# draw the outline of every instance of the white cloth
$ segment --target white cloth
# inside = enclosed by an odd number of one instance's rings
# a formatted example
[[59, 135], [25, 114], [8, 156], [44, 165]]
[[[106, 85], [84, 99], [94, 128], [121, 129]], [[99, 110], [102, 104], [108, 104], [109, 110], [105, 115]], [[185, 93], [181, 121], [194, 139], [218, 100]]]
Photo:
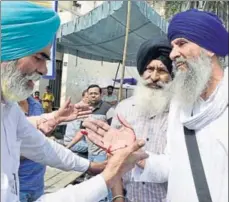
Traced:
[[[173, 101], [170, 107], [169, 120], [167, 133], [168, 139], [167, 147], [164, 155], [158, 155], [151, 153], [150, 158], [146, 160], [146, 165], [143, 172], [136, 168], [132, 174], [136, 181], [144, 181], [163, 182], [168, 179], [168, 195], [167, 197], [169, 202], [198, 202], [197, 196], [193, 179], [187, 151], [183, 129], [184, 124], [189, 127], [193, 127], [196, 132], [197, 141], [206, 176], [213, 202], [228, 202], [228, 108], [224, 105], [228, 103], [228, 77], [227, 70], [226, 68], [224, 78], [210, 98], [206, 101], [200, 100], [195, 105], [193, 109], [193, 119], [197, 118], [199, 113], [206, 120], [197, 119], [200, 123], [185, 124], [192, 121], [190, 110], [181, 111], [177, 105], [177, 103]], [[205, 110], [209, 110], [209, 106], [213, 107], [217, 110], [212, 113], [207, 112], [212, 120], [203, 113]], [[217, 106], [216, 100], [219, 101]], [[216, 96], [220, 96], [221, 100]], [[220, 114], [217, 113], [221, 110]]]
[[[20, 154], [25, 157], [34, 161], [41, 163], [67, 171], [70, 170], [74, 170], [84, 172], [89, 168], [89, 161], [79, 157], [57, 143], [48, 139], [30, 124], [16, 103], [7, 103], [5, 104], [1, 103], [1, 201], [6, 202], [19, 202], [19, 194], [18, 171], [20, 159]], [[100, 175], [90, 180], [78, 185], [67, 188], [52, 194], [49, 194], [43, 197], [38, 201], [57, 202], [64, 202], [62, 201], [74, 202], [78, 201], [83, 202], [95, 202], [106, 197], [108, 193], [106, 185], [104, 180]]]

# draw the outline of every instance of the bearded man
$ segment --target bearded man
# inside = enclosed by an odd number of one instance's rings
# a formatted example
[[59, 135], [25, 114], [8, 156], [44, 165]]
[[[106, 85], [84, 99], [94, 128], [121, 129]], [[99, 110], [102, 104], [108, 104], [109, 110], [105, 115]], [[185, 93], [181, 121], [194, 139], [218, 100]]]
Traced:
[[168, 30], [168, 37], [173, 47], [170, 56], [173, 61], [175, 66], [175, 74], [172, 86], [174, 96], [171, 102], [168, 127], [167, 133], [168, 137], [168, 143], [166, 151], [164, 155], [151, 154], [149, 159], [147, 159], [144, 171], [139, 175], [135, 173], [135, 179], [140, 181], [161, 182], [168, 181], [168, 200], [172, 202], [182, 201], [189, 202], [205, 201], [224, 202], [228, 201], [228, 73], [221, 64], [219, 58], [228, 55], [228, 33], [220, 19], [215, 14], [207, 12], [195, 10], [189, 10], [175, 15], [171, 21]]
[[[141, 77], [135, 89], [134, 96], [127, 99], [119, 103], [115, 111], [116, 115], [113, 117], [112, 126], [116, 128], [119, 128], [121, 124], [117, 119], [117, 115], [121, 116], [126, 119], [126, 120], [133, 129], [137, 138], [145, 139], [146, 143], [144, 150], [160, 154], [164, 151], [166, 144], [166, 135], [167, 127], [168, 109], [170, 98], [170, 93], [169, 89], [172, 79], [172, 62], [169, 57], [171, 49], [170, 43], [166, 38], [158, 37], [147, 41], [142, 44], [137, 54], [137, 67], [139, 74]], [[161, 202], [166, 199], [167, 189], [167, 183], [163, 183], [159, 184], [150, 182], [136, 182], [131, 179], [131, 171], [122, 178], [122, 179], [113, 189], [113, 197], [120, 202], [125, 202], [123, 190], [125, 188], [127, 201], [152, 202]], [[138, 164], [143, 170], [144, 168], [144, 164]]]
[[[171, 88], [173, 93], [173, 97], [171, 101], [168, 119], [167, 138], [167, 145], [164, 154], [159, 155], [152, 152], [149, 157], [145, 162], [143, 171], [136, 166], [131, 175], [135, 181], [162, 183], [168, 181], [168, 190], [167, 201], [172, 202], [228, 202], [228, 69], [224, 69], [220, 61], [220, 57], [224, 57], [228, 55], [228, 33], [220, 19], [213, 13], [193, 9], [176, 14], [172, 19], [168, 28], [168, 37], [173, 47], [171, 52], [170, 57], [174, 62], [175, 68], [175, 73]], [[85, 123], [91, 130], [88, 136], [91, 136], [91, 141], [98, 141], [101, 136], [106, 137], [106, 134], [112, 135], [121, 136], [122, 130], [118, 132], [97, 121], [92, 125]], [[125, 130], [125, 136], [134, 132]]]
[[[20, 155], [37, 162], [64, 170], [74, 170], [83, 172], [88, 171], [95, 174], [101, 171], [101, 167], [95, 166], [87, 160], [79, 157], [75, 155], [69, 150], [47, 138], [42, 134], [31, 124], [27, 120], [25, 116], [18, 106], [16, 102], [23, 100], [30, 96], [33, 90], [35, 81], [39, 80], [41, 76], [47, 74], [46, 60], [49, 59], [51, 44], [58, 28], [60, 24], [60, 20], [58, 14], [51, 10], [25, 1], [5, 1], [1, 3], [1, 32], [2, 36], [1, 41], [1, 93], [2, 97], [1, 104], [1, 201], [8, 202], [14, 202], [19, 201], [19, 194], [18, 171], [20, 159]], [[143, 146], [145, 142], [137, 141], [133, 145], [117, 153], [111, 158], [102, 174], [95, 177], [79, 185], [71, 186], [54, 193], [42, 196], [38, 201], [50, 201], [61, 202], [65, 201], [72, 202], [76, 201], [89, 202], [93, 202], [98, 201], [106, 196], [108, 188], [112, 188], [116, 180], [132, 167], [139, 160], [146, 158], [148, 156], [141, 152], [133, 153]], [[61, 108], [61, 111], [65, 113], [68, 111], [74, 113], [74, 107]], [[128, 160], [129, 164], [124, 163]], [[67, 106], [71, 103], [68, 101]]]

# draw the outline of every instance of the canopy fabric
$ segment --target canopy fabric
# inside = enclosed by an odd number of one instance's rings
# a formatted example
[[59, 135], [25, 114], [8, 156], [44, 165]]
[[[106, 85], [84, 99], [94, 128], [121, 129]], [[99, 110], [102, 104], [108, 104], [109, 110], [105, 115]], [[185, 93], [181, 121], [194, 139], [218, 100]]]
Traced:
[[[76, 18], [72, 21], [62, 25], [57, 35], [57, 51], [67, 53], [88, 59], [111, 62], [118, 62], [122, 61], [125, 36], [127, 8], [127, 1], [107, 1], [87, 14], [83, 16]], [[132, 1], [131, 6], [131, 14], [130, 27], [127, 51], [127, 58], [126, 65], [131, 66], [136, 66], [136, 53], [142, 42], [155, 36], [166, 36], [168, 24], [157, 12], [153, 10], [147, 2], [143, 1]]]

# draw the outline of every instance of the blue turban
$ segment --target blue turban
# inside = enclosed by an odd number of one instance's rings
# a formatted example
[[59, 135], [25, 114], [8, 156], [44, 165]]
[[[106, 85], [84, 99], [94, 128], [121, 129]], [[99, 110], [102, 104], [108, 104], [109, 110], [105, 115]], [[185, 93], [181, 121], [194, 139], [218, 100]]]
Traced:
[[21, 58], [34, 54], [47, 46], [51, 44], [60, 25], [60, 19], [57, 13], [51, 9], [45, 8], [29, 2], [17, 1], [1, 1], [1, 32], [2, 36], [1, 43], [1, 61], [6, 61], [13, 60]]
[[186, 11], [176, 14], [172, 19], [169, 25], [168, 30], [168, 37], [170, 41], [171, 41], [177, 38], [184, 38], [191, 41], [208, 50], [216, 54], [216, 55], [224, 57], [224, 56], [228, 55], [228, 37], [229, 37], [228, 33], [219, 17], [213, 13], [204, 11], [199, 11], [195, 9], [190, 10]]

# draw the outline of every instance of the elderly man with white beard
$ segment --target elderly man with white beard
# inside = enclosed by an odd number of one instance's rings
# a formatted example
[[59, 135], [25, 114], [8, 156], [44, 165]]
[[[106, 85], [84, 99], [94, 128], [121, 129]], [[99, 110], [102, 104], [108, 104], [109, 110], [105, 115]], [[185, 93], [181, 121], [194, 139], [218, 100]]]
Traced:
[[151, 154], [146, 164], [144, 171], [139, 174], [137, 169], [135, 169], [135, 180], [157, 182], [165, 182], [168, 178], [168, 201], [175, 202], [181, 201], [190, 202], [224, 202], [228, 201], [228, 74], [221, 64], [219, 58], [228, 55], [228, 33], [220, 19], [215, 14], [196, 10], [189, 10], [175, 15], [171, 21], [168, 30], [168, 37], [173, 47], [170, 56], [174, 62], [175, 68], [175, 73], [172, 87], [174, 96], [171, 102], [168, 127], [167, 133], [168, 137], [168, 144], [164, 155]]
[[[118, 129], [121, 125], [117, 117], [118, 116], [122, 116], [134, 130], [136, 137], [144, 139], [146, 142], [144, 149], [149, 152], [153, 152], [158, 154], [162, 154], [166, 145], [166, 139], [167, 123], [170, 94], [169, 87], [172, 80], [172, 62], [169, 57], [171, 49], [169, 41], [164, 37], [154, 37], [156, 38], [145, 41], [140, 47], [137, 54], [137, 67], [139, 74], [141, 77], [135, 89], [135, 95], [119, 103], [115, 111], [116, 116], [114, 116], [112, 122], [112, 126]], [[131, 177], [131, 172], [128, 172], [122, 179], [112, 190], [115, 201], [120, 202], [124, 202], [124, 196], [123, 189], [126, 189], [126, 196], [127, 201], [140, 202], [162, 202], [166, 199], [167, 189], [167, 183], [135, 182]], [[144, 169], [144, 162], [141, 162], [138, 166]]]
[[[224, 57], [228, 55], [228, 32], [225, 28], [221, 20], [213, 13], [193, 9], [176, 14], [172, 19], [168, 28], [168, 37], [172, 45], [172, 49], [170, 57], [174, 62], [175, 67], [174, 72], [174, 79], [172, 83], [171, 89], [173, 93], [173, 97], [171, 101], [168, 119], [167, 138], [167, 145], [164, 154], [160, 155], [154, 153], [150, 153], [150, 157], [146, 160], [143, 172], [137, 165], [131, 174], [135, 181], [162, 183], [168, 181], [168, 190], [167, 201], [172, 202], [228, 202], [228, 69], [224, 69], [220, 61], [220, 57]], [[98, 137], [105, 136], [113, 130], [98, 122], [94, 122], [93, 127], [86, 123], [94, 133], [91, 139], [95, 141]], [[95, 130], [96, 125], [99, 129]], [[119, 135], [116, 131], [116, 136]], [[98, 135], [96, 131], [100, 132]]]
[[[20, 154], [27, 158], [42, 164], [62, 169], [67, 171], [72, 170], [84, 172], [87, 171], [97, 174], [102, 170], [98, 166], [94, 167], [88, 160], [81, 158], [74, 154], [69, 150], [47, 138], [32, 125], [28, 121], [16, 102], [23, 100], [30, 96], [33, 90], [34, 82], [40, 79], [41, 75], [47, 74], [46, 62], [50, 54], [50, 47], [60, 23], [60, 19], [57, 13], [52, 10], [24, 1], [3, 1], [1, 4], [1, 95], [2, 98], [1, 103], [1, 201], [6, 202], [19, 202], [19, 194], [18, 171], [20, 159]], [[65, 201], [72, 202], [95, 202], [106, 197], [108, 188], [112, 188], [118, 178], [133, 167], [137, 161], [147, 158], [147, 154], [143, 152], [135, 152], [144, 145], [144, 141], [137, 141], [127, 148], [121, 150], [114, 154], [107, 164], [107, 166], [102, 173], [79, 185], [69, 186], [54, 193], [44, 195], [36, 201], [52, 202], [50, 201], [61, 202]], [[75, 111], [69, 100], [66, 103], [67, 107], [62, 108], [62, 114]]]

